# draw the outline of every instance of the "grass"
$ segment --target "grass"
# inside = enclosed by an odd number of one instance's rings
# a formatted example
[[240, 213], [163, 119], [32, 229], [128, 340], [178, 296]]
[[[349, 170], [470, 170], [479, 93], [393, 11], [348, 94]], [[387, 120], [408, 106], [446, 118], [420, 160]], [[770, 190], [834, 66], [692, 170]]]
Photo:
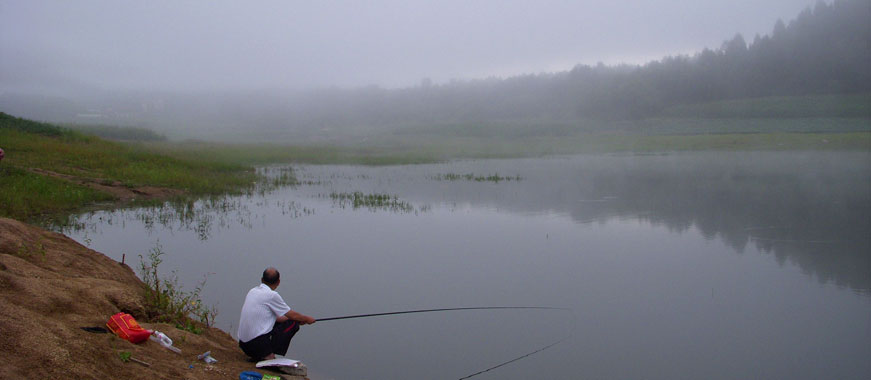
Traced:
[[32, 220], [45, 214], [57, 214], [80, 208], [95, 202], [111, 200], [111, 196], [68, 181], [48, 177], [34, 173], [31, 169], [41, 169], [105, 184], [119, 183], [127, 187], [154, 186], [180, 190], [191, 196], [240, 192], [250, 189], [259, 177], [250, 166], [192, 157], [186, 158], [169, 156], [148, 150], [140, 145], [113, 142], [49, 124], [30, 121], [0, 113], [0, 145], [5, 151], [6, 158], [0, 164], [0, 201], [0, 215], [25, 220]]
[[72, 211], [86, 204], [109, 201], [113, 199], [109, 194], [100, 192], [66, 181], [32, 173], [16, 167], [8, 165], [4, 162], [0, 167], [0, 215], [15, 217], [26, 217], [43, 214], [45, 210], [64, 211]]
[[41, 123], [32, 122], [0, 114], [0, 139], [6, 152], [3, 164], [23, 169], [30, 168], [42, 168], [63, 174], [104, 179], [108, 181], [119, 181], [128, 186], [159, 186], [185, 190], [194, 193], [217, 193], [234, 189], [243, 184], [250, 183], [255, 176], [248, 166], [205, 160], [186, 160], [149, 151], [135, 144], [124, 144], [105, 140], [70, 130]]

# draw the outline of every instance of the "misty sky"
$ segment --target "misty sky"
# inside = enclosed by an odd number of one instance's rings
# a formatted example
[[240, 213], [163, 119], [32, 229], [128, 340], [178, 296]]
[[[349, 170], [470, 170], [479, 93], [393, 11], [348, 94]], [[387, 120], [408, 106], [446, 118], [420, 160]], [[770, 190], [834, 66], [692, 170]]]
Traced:
[[718, 48], [722, 42], [740, 32], [750, 42], [755, 34], [769, 34], [777, 18], [788, 21], [816, 0], [589, 0], [559, 1], [439, 0], [305, 1], [129, 0], [85, 1], [0, 0], [0, 90], [23, 90], [49, 93], [88, 88], [186, 91], [378, 85], [386, 87], [416, 86], [426, 76], [438, 84], [454, 79], [466, 79], [567, 70], [579, 63], [641, 63], [671, 54], [692, 53], [707, 47]]

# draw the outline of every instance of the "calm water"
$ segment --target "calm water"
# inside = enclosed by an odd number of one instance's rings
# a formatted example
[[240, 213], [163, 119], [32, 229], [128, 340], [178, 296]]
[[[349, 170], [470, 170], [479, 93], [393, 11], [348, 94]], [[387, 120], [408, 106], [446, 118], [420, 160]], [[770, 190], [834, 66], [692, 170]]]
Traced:
[[[189, 287], [209, 273], [203, 299], [219, 307], [218, 326], [234, 334], [246, 291], [257, 284], [263, 267], [274, 265], [283, 273], [279, 291], [293, 308], [317, 318], [407, 309], [507, 305], [569, 307], [575, 314], [553, 311], [467, 311], [323, 322], [302, 328], [287, 356], [307, 362], [315, 378], [358, 379], [456, 379], [537, 349], [571, 334], [570, 340], [475, 379], [600, 379], [871, 378], [871, 193], [871, 153], [690, 153], [652, 156], [579, 156], [554, 158], [455, 162], [446, 164], [387, 167], [299, 166], [293, 170], [303, 184], [269, 193], [191, 204], [183, 213], [171, 207], [83, 214], [83, 228], [66, 232], [80, 242], [117, 259], [146, 252], [158, 242], [167, 253], [163, 270], [174, 269]], [[358, 207], [329, 195], [356, 192], [394, 195], [399, 202], [381, 207]], [[446, 180], [445, 174], [520, 176], [509, 181]]]

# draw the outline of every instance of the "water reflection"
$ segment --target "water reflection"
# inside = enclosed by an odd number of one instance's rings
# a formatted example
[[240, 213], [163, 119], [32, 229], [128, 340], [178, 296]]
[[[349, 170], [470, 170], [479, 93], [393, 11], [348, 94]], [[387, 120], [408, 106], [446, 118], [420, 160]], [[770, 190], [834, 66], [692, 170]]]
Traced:
[[780, 264], [788, 261], [799, 265], [805, 273], [814, 275], [822, 282], [831, 282], [867, 292], [871, 286], [871, 171], [871, 160], [867, 154], [833, 156], [824, 154], [806, 155], [790, 154], [757, 154], [724, 159], [716, 155], [703, 156], [688, 160], [676, 156], [627, 163], [623, 168], [623, 175], [616, 176], [601, 172], [593, 172], [582, 181], [595, 183], [594, 194], [613, 194], [613, 202], [597, 204], [581, 203], [570, 211], [577, 220], [599, 214], [637, 214], [639, 219], [666, 226], [673, 231], [682, 232], [693, 226], [709, 239], [719, 238], [739, 253], [743, 253], [748, 244], [775, 256]]
[[867, 153], [702, 153], [639, 157], [633, 156], [589, 156], [546, 160], [516, 160], [512, 162], [495, 162], [478, 169], [504, 172], [508, 167], [526, 179], [520, 182], [479, 188], [489, 196], [482, 197], [471, 188], [439, 188], [440, 194], [424, 188], [418, 189], [434, 199], [449, 199], [518, 212], [547, 212], [566, 213], [579, 223], [592, 223], [624, 218], [643, 220], [653, 225], [661, 225], [676, 233], [682, 233], [696, 227], [707, 239], [721, 239], [738, 253], [743, 253], [749, 244], [776, 257], [778, 263], [793, 262], [823, 283], [831, 282], [865, 292], [871, 288], [871, 157]]
[[[871, 286], [871, 154], [834, 152], [810, 153], [775, 152], [771, 153], [692, 153], [649, 156], [581, 156], [561, 158], [455, 162], [443, 165], [427, 165], [393, 168], [309, 167], [307, 175], [328, 180], [328, 188], [351, 188], [372, 192], [395, 192], [415, 203], [454, 206], [458, 203], [520, 213], [565, 213], [578, 223], [604, 223], [610, 220], [637, 219], [681, 234], [695, 227], [708, 239], [720, 239], [740, 254], [750, 245], [774, 256], [779, 263], [792, 262], [824, 283], [831, 282], [867, 293]], [[507, 182], [445, 181], [446, 173], [470, 173], [449, 178], [484, 178], [491, 173], [502, 173], [521, 180]]]
[[[651, 156], [580, 156], [559, 158], [453, 162], [448, 164], [389, 167], [316, 166], [258, 168], [269, 179], [243, 195], [184, 202], [169, 202], [156, 206], [81, 215], [62, 230], [70, 232], [97, 233], [100, 225], [138, 221], [150, 235], [158, 226], [167, 231], [192, 231], [203, 241], [219, 230], [239, 226], [250, 229], [259, 223], [266, 223], [267, 213], [293, 219], [315, 214], [315, 206], [306, 200], [331, 199], [333, 207], [393, 213], [427, 213], [434, 203], [452, 209], [463, 204], [517, 213], [552, 213], [568, 215], [578, 223], [604, 223], [610, 220], [639, 220], [681, 234], [695, 227], [708, 239], [720, 239], [740, 255], [750, 246], [774, 256], [779, 263], [792, 262], [824, 284], [830, 282], [868, 294], [871, 285], [871, 153], [694, 153]], [[512, 181], [485, 180], [492, 173], [501, 173]]]

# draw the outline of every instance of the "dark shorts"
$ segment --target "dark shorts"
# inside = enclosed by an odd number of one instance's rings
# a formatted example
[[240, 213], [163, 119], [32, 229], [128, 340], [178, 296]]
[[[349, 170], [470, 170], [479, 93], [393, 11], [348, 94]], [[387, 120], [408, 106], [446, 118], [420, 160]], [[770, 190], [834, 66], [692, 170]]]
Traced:
[[246, 355], [257, 360], [261, 359], [271, 354], [285, 355], [289, 347], [290, 342], [293, 337], [299, 330], [299, 323], [295, 321], [287, 321], [275, 324], [271, 332], [259, 336], [247, 342], [239, 341], [239, 346]]

